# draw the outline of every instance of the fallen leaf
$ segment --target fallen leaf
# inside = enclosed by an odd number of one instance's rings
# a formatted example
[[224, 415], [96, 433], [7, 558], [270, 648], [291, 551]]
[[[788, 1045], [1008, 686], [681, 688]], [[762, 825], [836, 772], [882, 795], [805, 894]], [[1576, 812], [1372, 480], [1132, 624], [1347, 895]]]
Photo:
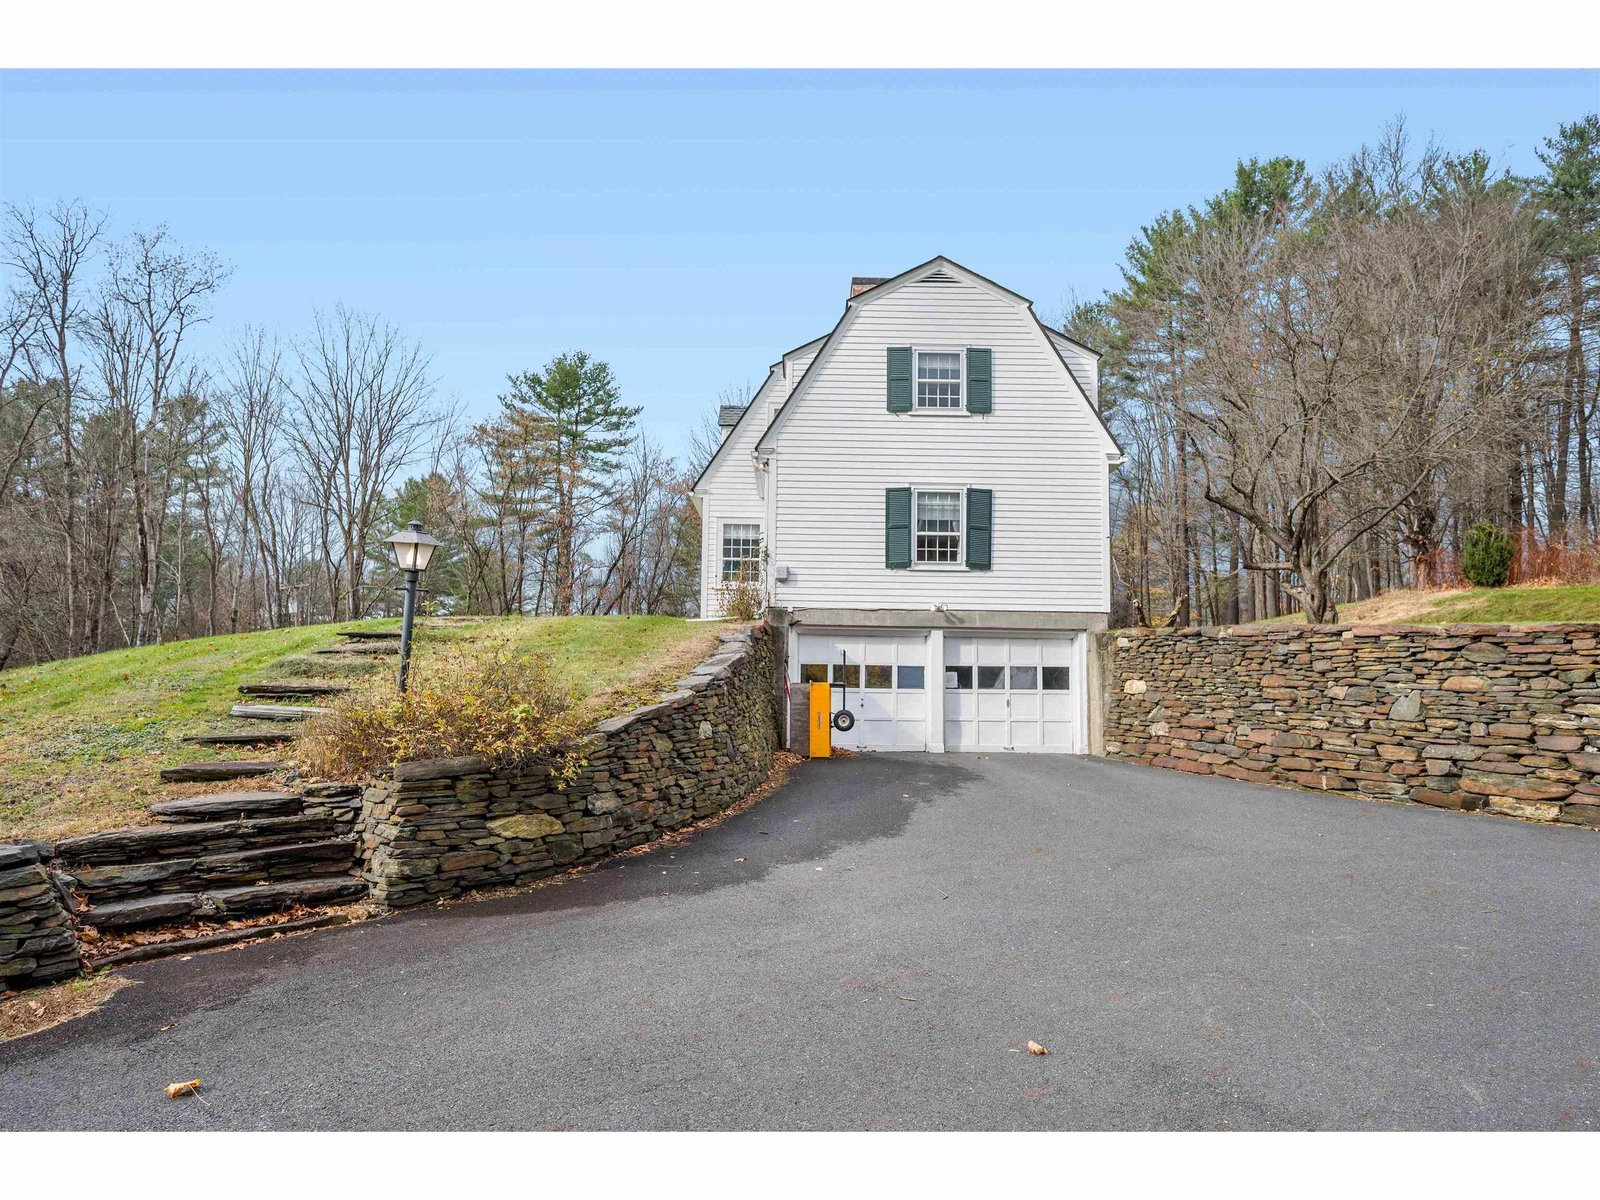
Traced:
[[1047, 1055], [1049, 1052], [1045, 1047], [1034, 1041], [1030, 1040], [1027, 1044], [1027, 1049], [1031, 1054], [1040, 1056]]
[[197, 1094], [201, 1083], [200, 1079], [170, 1084], [164, 1089], [169, 1098], [175, 1098], [187, 1094]]
[[747, 861], [745, 857], [740, 857], [735, 859], [736, 862], [743, 862]]

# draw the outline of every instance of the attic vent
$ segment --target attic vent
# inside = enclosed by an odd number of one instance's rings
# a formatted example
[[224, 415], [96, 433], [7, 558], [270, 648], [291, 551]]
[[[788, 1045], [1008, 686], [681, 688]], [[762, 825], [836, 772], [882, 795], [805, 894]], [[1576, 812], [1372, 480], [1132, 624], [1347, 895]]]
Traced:
[[922, 282], [938, 284], [958, 284], [959, 280], [941, 268], [930, 273], [923, 278]]

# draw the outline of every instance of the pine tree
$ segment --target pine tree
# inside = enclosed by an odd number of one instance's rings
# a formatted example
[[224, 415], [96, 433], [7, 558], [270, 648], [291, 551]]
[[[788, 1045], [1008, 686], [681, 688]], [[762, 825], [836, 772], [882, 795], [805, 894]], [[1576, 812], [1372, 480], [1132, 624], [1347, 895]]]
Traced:
[[562, 614], [572, 613], [577, 596], [579, 560], [594, 517], [613, 499], [622, 456], [635, 440], [640, 407], [623, 404], [609, 364], [581, 351], [560, 354], [539, 371], [526, 371], [509, 377], [510, 391], [500, 397], [509, 434], [544, 466], [549, 498], [548, 516], [551, 550], [551, 611]]
[[1496, 588], [1504, 585], [1508, 579], [1513, 550], [1511, 539], [1507, 533], [1490, 522], [1484, 521], [1474, 525], [1465, 536], [1462, 560], [1462, 570], [1470, 582], [1479, 587]]

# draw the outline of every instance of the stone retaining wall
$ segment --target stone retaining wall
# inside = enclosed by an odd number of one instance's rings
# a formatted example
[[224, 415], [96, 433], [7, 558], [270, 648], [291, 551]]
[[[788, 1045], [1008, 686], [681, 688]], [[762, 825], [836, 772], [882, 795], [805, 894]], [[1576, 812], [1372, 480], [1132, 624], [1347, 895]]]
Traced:
[[54, 982], [77, 974], [80, 965], [79, 946], [68, 915], [46, 867], [50, 852], [48, 843], [21, 843], [0, 845], [0, 992]]
[[1525, 818], [1600, 827], [1600, 625], [1498, 626], [1255, 626], [1106, 634], [1105, 734], [1107, 755], [1202, 774], [1391, 798], [1456, 809], [1484, 809]]
[[399, 909], [481, 888], [526, 883], [573, 865], [601, 859], [718, 812], [749, 794], [768, 775], [777, 741], [773, 638], [767, 627], [725, 635], [718, 653], [698, 667], [660, 702], [600, 724], [589, 739], [579, 777], [558, 791], [544, 770], [497, 772], [477, 757], [401, 764], [389, 779], [366, 789], [359, 825], [365, 874], [375, 900]]

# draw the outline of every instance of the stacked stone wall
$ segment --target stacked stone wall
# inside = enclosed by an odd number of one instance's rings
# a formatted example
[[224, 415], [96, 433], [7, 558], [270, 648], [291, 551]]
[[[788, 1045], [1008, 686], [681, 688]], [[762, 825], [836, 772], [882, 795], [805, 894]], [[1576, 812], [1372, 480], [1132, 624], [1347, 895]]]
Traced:
[[1105, 634], [1105, 748], [1108, 756], [1201, 774], [1402, 800], [1455, 809], [1483, 809], [1525, 818], [1600, 828], [1600, 625], [1563, 624], [1517, 628], [1485, 625], [1417, 626], [1251, 626]]
[[496, 771], [478, 757], [401, 764], [390, 778], [366, 789], [359, 823], [365, 876], [374, 899], [393, 908], [408, 907], [482, 888], [524, 883], [643, 844], [718, 812], [748, 795], [768, 775], [778, 740], [774, 683], [774, 640], [768, 627], [724, 635], [719, 651], [676, 685], [660, 702], [599, 724], [583, 749], [585, 762], [576, 779], [559, 788], [544, 769]]
[[0, 991], [29, 987], [61, 980], [77, 974], [80, 964], [79, 946], [71, 922], [45, 864], [51, 851], [47, 843], [0, 844]]

